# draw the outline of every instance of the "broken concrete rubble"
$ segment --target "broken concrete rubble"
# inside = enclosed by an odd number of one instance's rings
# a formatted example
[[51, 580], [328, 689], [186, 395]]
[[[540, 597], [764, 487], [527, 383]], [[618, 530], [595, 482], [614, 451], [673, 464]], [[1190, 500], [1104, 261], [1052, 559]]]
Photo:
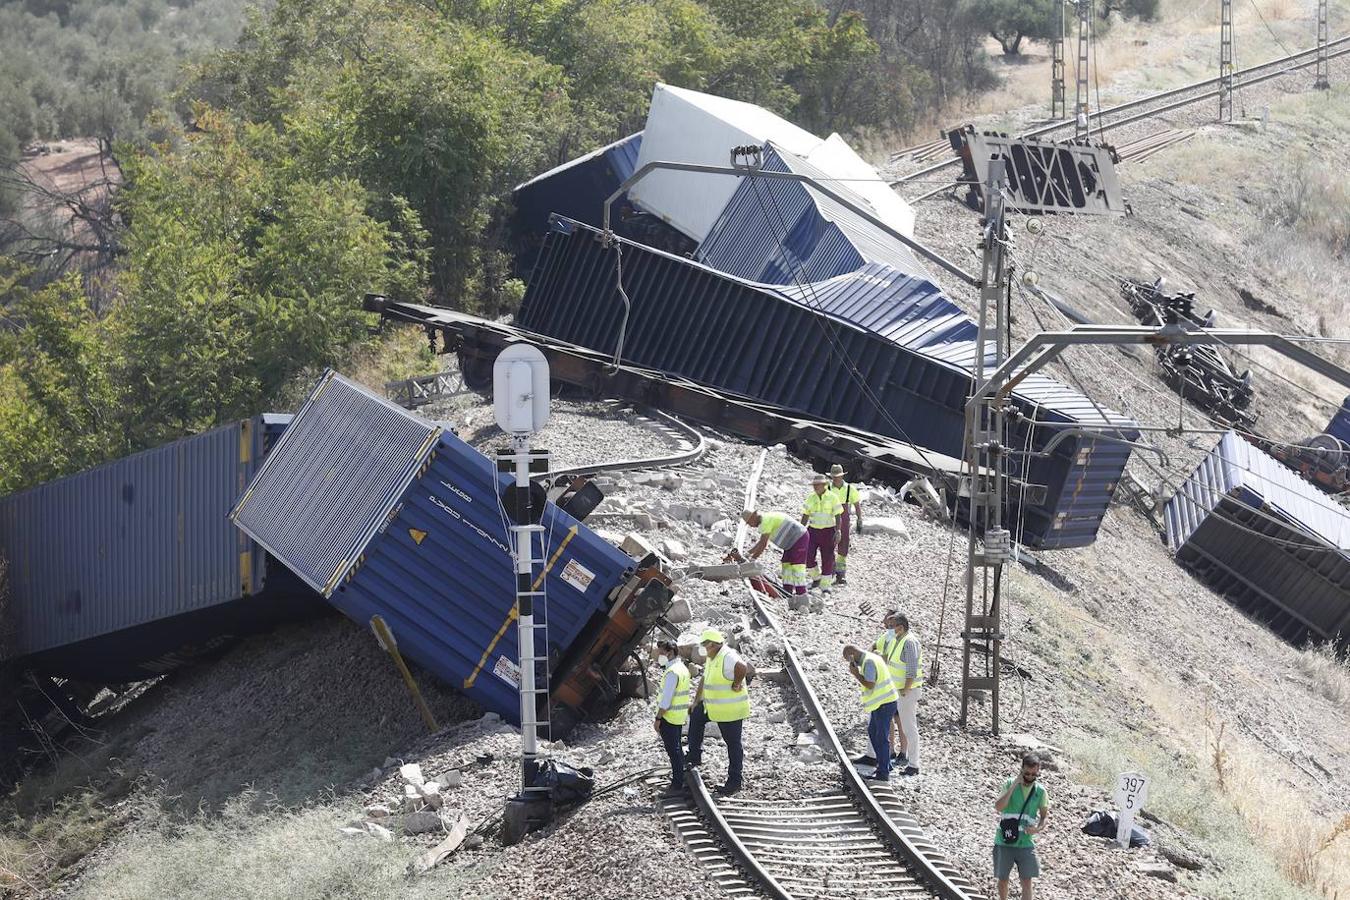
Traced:
[[402, 818], [402, 827], [405, 834], [413, 835], [442, 830], [444, 826], [440, 815], [433, 811], [424, 810], [409, 813]]

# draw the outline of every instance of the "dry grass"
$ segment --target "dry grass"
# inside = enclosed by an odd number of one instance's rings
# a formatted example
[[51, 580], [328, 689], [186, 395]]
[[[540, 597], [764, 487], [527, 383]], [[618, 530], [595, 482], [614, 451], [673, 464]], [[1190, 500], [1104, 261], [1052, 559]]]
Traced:
[[148, 824], [125, 839], [116, 858], [82, 883], [72, 897], [90, 900], [141, 900], [150, 896], [163, 900], [235, 900], [242, 897], [338, 900], [345, 897], [366, 900], [418, 900], [422, 898], [463, 896], [459, 876], [451, 869], [441, 868], [413, 882], [403, 874], [413, 852], [397, 843], [383, 843], [370, 836], [346, 836], [338, 830], [360, 811], [325, 805], [295, 810], [264, 806], [256, 796], [240, 795], [216, 816], [199, 816], [185, 822], [162, 819], [154, 808], [146, 808], [140, 817]]
[[1350, 708], [1350, 650], [1338, 648], [1335, 644], [1328, 642], [1309, 646], [1298, 657], [1299, 668], [1312, 682], [1315, 688], [1322, 696], [1343, 708]]
[[118, 805], [134, 788], [133, 778], [117, 762], [115, 748], [106, 745], [62, 757], [50, 771], [24, 779], [0, 805], [0, 897], [39, 897], [74, 869], [119, 826], [125, 815]]

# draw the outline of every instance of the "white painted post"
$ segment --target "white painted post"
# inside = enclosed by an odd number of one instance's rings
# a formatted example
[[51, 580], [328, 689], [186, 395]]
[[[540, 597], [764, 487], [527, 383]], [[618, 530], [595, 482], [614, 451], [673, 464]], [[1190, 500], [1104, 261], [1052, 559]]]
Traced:
[[547, 360], [539, 348], [519, 342], [504, 349], [494, 363], [494, 411], [498, 426], [511, 435], [513, 471], [516, 489], [521, 500], [520, 519], [511, 526], [515, 554], [519, 660], [523, 791], [545, 791], [532, 785], [538, 754], [537, 696], [548, 693], [548, 680], [545, 674], [542, 689], [536, 683], [536, 664], [547, 660], [538, 647], [534, 617], [536, 597], [543, 597], [543, 591], [534, 588], [533, 537], [543, 531], [542, 526], [532, 523], [526, 511], [530, 487], [531, 435], [543, 428], [549, 417], [549, 372]]
[[1148, 797], [1148, 777], [1138, 772], [1126, 772], [1119, 775], [1115, 790], [1114, 801], [1118, 810], [1118, 818], [1117, 841], [1124, 850], [1129, 848], [1131, 834], [1137, 812], [1142, 808]]

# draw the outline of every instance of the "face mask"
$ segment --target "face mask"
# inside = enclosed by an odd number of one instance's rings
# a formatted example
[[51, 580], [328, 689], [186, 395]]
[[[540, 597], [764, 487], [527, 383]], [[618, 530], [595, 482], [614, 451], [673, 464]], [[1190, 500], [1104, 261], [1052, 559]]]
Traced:
[[664, 666], [668, 664], [669, 660], [668, 656], [662, 654], [657, 657], [658, 665]]

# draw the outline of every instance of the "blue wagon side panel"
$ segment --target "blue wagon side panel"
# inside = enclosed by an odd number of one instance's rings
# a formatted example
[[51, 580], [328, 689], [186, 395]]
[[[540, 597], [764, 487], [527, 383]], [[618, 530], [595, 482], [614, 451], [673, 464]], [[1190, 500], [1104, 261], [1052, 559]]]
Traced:
[[514, 227], [519, 235], [540, 236], [546, 231], [550, 215], [555, 213], [596, 225], [601, 225], [604, 200], [634, 173], [643, 133], [639, 132], [556, 167], [516, 187], [512, 192], [516, 209]]
[[[915, 443], [950, 456], [960, 456], [974, 354], [974, 323], [928, 281], [879, 264], [818, 284], [783, 289], [737, 279], [703, 265], [621, 240], [624, 291], [632, 305], [623, 352], [626, 360], [813, 416]], [[575, 222], [556, 220], [516, 319], [523, 328], [603, 352], [614, 352], [625, 304], [618, 292], [615, 253], [595, 239], [595, 232]], [[1027, 480], [1048, 487], [1048, 503], [1024, 509], [1023, 539], [1030, 546], [1048, 549], [1091, 544], [1128, 457], [1126, 446], [1075, 436], [1059, 444], [1051, 456], [1028, 463]], [[1030, 449], [1040, 449], [1059, 428], [1075, 424], [1113, 426], [1127, 439], [1134, 438], [1133, 423], [1045, 376], [1031, 376], [1013, 394], [1027, 415], [1037, 422]], [[860, 378], [880, 404], [857, 385]], [[1014, 437], [1020, 450], [1026, 433]]]
[[266, 555], [228, 521], [228, 513], [284, 419], [258, 416], [134, 455], [0, 499], [0, 552], [9, 562], [14, 641], [12, 656], [54, 674], [118, 682], [161, 672], [191, 654], [185, 648], [210, 649], [230, 637], [304, 615], [307, 594], [283, 569], [276, 580], [269, 576]]
[[[721, 272], [756, 282], [787, 285], [799, 282], [821, 282], [856, 270], [869, 263], [885, 265], [920, 278], [928, 277], [924, 267], [910, 249], [880, 228], [834, 200], [800, 182], [769, 178], [744, 177], [706, 238], [698, 247], [697, 259]], [[796, 155], [768, 144], [764, 152], [764, 170], [772, 172], [791, 173], [814, 178], [862, 209], [870, 209], [869, 202], [843, 182]]]
[[[488, 708], [515, 722], [519, 717], [517, 687], [512, 680], [519, 657], [514, 615], [515, 579], [506, 521], [499, 500], [510, 481], [495, 471], [495, 463], [449, 434], [330, 372], [308, 401], [235, 512], [240, 525], [310, 583], [325, 584], [329, 602], [363, 627], [379, 614], [391, 628], [402, 653]], [[545, 531], [535, 556], [547, 560], [544, 607], [549, 654], [561, 655], [586, 633], [593, 616], [607, 612], [611, 591], [632, 571], [633, 560], [550, 503], [542, 521]], [[428, 447], [406, 437], [419, 432], [432, 438]], [[351, 432], [362, 434], [362, 441], [344, 441]]]
[[1350, 512], [1268, 455], [1230, 431], [1224, 435], [1164, 507], [1167, 537], [1179, 563], [1291, 639], [1350, 637]]
[[1325, 433], [1334, 436], [1350, 447], [1350, 396], [1347, 396], [1339, 409], [1325, 429]]

